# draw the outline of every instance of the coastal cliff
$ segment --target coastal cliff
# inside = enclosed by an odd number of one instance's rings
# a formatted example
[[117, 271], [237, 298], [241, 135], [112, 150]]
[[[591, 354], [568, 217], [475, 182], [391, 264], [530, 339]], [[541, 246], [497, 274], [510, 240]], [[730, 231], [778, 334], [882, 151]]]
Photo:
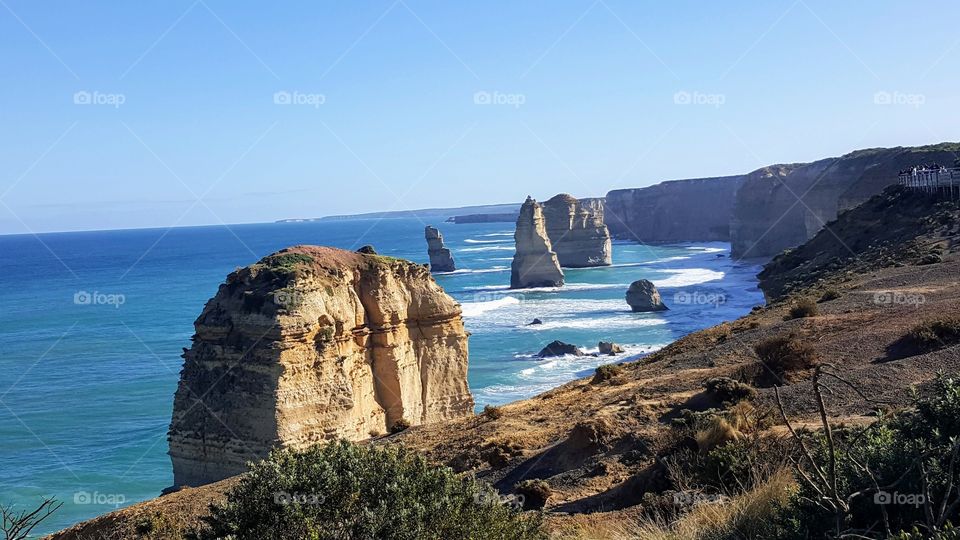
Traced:
[[515, 238], [516, 251], [511, 266], [511, 289], [521, 288], [562, 286], [564, 282], [564, 275], [547, 233], [541, 205], [529, 196], [522, 206], [516, 223]]
[[726, 241], [730, 240], [730, 218], [736, 193], [743, 181], [744, 176], [723, 177], [668, 181], [645, 188], [623, 189], [610, 191], [605, 197], [605, 222], [613, 238], [645, 242]]
[[603, 199], [596, 198], [579, 200], [567, 194], [558, 194], [542, 204], [546, 231], [553, 249], [557, 256], [560, 266], [573, 268], [601, 266], [606, 266], [612, 264], [612, 251], [610, 234], [604, 220]]
[[196, 320], [192, 347], [184, 353], [185, 362], [175, 399], [169, 439], [175, 486], [207, 484], [244, 471], [246, 461], [262, 458], [276, 446], [301, 448], [336, 437], [358, 440], [386, 432], [401, 421], [413, 425], [470, 415], [474, 406], [466, 379], [468, 344], [458, 304], [434, 282], [426, 268], [403, 260], [320, 247], [298, 246], [277, 253], [230, 274]]
[[431, 226], [425, 226], [425, 236], [428, 246], [428, 253], [430, 268], [432, 272], [452, 272], [456, 270], [456, 266], [450, 250], [446, 248], [443, 241], [443, 237], [439, 230]]
[[737, 194], [731, 221], [731, 256], [741, 258], [770, 256], [811, 239], [826, 223], [836, 219], [840, 212], [857, 206], [896, 182], [900, 171], [924, 164], [935, 163], [946, 166], [954, 164], [960, 145], [953, 142], [927, 146], [866, 149], [853, 152], [840, 157], [829, 158], [805, 164], [779, 165], [764, 168], [749, 174]]

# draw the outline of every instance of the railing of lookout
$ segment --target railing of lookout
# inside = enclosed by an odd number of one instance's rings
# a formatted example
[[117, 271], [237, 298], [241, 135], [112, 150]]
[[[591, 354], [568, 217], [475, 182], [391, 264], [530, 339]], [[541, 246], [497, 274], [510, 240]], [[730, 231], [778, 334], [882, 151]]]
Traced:
[[910, 170], [902, 171], [899, 175], [899, 184], [909, 188], [935, 194], [953, 199], [960, 199], [960, 168], [932, 167], [916, 167]]

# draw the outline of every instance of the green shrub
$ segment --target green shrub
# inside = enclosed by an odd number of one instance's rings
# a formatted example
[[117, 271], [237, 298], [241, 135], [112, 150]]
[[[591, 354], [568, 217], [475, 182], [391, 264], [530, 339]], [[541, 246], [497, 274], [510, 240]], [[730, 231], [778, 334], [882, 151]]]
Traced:
[[521, 498], [524, 510], [538, 510], [543, 508], [552, 494], [552, 490], [547, 482], [541, 479], [530, 479], [522, 481], [515, 486], [515, 491]]
[[795, 319], [816, 316], [818, 313], [818, 304], [811, 299], [801, 299], [794, 304], [790, 309], [789, 314], [785, 319]]
[[614, 364], [605, 364], [607, 365], [602, 365], [596, 368], [595, 374], [591, 382], [593, 384], [598, 384], [615, 379], [617, 377], [623, 373], [623, 369], [621, 366]]
[[837, 299], [841, 297], [841, 294], [837, 290], [833, 289], [827, 289], [822, 295], [818, 301], [818, 303], [822, 303]]
[[482, 414], [485, 418], [492, 420], [496, 420], [502, 417], [503, 413], [500, 407], [495, 406], [488, 404], [484, 408]]
[[199, 538], [246, 540], [272, 539], [349, 540], [372, 539], [403, 540], [468, 538], [473, 539], [544, 539], [538, 515], [525, 515], [501, 502], [501, 497], [487, 485], [470, 477], [459, 477], [448, 468], [432, 466], [422, 457], [401, 447], [380, 448], [337, 441], [323, 446], [316, 446], [304, 451], [274, 450], [266, 461], [252, 464], [251, 468], [227, 494], [225, 503], [212, 506]]
[[[817, 364], [817, 354], [814, 348], [795, 334], [790, 334], [771, 337], [759, 342], [754, 345], [754, 350], [767, 369], [781, 379], [793, 372], [810, 368]], [[760, 379], [766, 379], [767, 373], [760, 373]]]
[[715, 400], [723, 404], [731, 404], [756, 397], [756, 390], [748, 384], [726, 377], [718, 377], [706, 380], [703, 384], [707, 394]]
[[907, 341], [916, 348], [918, 352], [924, 353], [955, 344], [960, 342], [960, 316], [949, 315], [927, 320], [910, 329], [906, 337]]
[[411, 427], [411, 423], [405, 418], [402, 418], [393, 423], [393, 424], [390, 428], [390, 432], [393, 434], [399, 433]]
[[312, 264], [315, 259], [309, 255], [301, 253], [281, 253], [268, 256], [262, 259], [260, 263], [275, 271], [288, 273], [294, 271], [298, 265], [305, 264]]

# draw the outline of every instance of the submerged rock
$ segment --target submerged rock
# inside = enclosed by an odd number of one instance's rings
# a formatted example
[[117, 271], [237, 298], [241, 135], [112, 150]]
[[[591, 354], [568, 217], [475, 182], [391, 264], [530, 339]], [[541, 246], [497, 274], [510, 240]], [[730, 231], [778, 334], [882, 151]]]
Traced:
[[451, 272], [457, 269], [450, 250], [444, 246], [443, 238], [439, 230], [431, 226], [425, 226], [425, 236], [428, 246], [428, 253], [430, 264], [430, 268], [432, 272]]
[[534, 318], [528, 325], [538, 325], [543, 324], [542, 320], [538, 318]]
[[563, 356], [569, 355], [576, 356], [584, 356], [583, 351], [575, 345], [570, 344], [557, 340], [555, 340], [542, 349], [537, 356], [543, 358]]
[[515, 234], [516, 251], [511, 267], [511, 289], [522, 288], [563, 286], [564, 276], [557, 258], [547, 234], [541, 206], [529, 196], [522, 206], [517, 222]]
[[659, 292], [653, 283], [645, 279], [632, 282], [626, 294], [626, 300], [633, 312], [649, 312], [660, 311], [668, 309], [663, 303]]
[[559, 194], [542, 204], [547, 235], [562, 267], [585, 267], [606, 266], [612, 264], [612, 250], [610, 234], [604, 222], [603, 199], [585, 199], [579, 200], [567, 194]]
[[472, 414], [473, 402], [466, 380], [468, 345], [459, 305], [438, 286], [425, 268], [412, 262], [322, 247], [300, 246], [281, 251], [230, 274], [196, 320], [192, 347], [186, 351], [169, 432], [169, 453], [172, 459], [175, 485], [199, 486], [243, 472], [247, 461], [264, 458], [273, 447], [303, 448], [331, 438], [366, 439], [373, 433], [384, 433], [404, 422], [414, 425]]
[[598, 348], [600, 354], [605, 355], [613, 355], [620, 354], [625, 352], [624, 348], [616, 343], [599, 341]]

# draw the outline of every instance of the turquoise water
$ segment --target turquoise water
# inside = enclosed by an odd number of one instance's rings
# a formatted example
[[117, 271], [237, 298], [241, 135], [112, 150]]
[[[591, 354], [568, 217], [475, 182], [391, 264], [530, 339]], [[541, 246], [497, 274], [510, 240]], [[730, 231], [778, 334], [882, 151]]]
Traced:
[[[37, 532], [49, 532], [130, 503], [154, 497], [173, 481], [165, 438], [184, 347], [189, 347], [193, 321], [229, 271], [291, 244], [320, 244], [352, 249], [370, 243], [382, 254], [426, 262], [423, 223], [413, 218], [378, 221], [348, 221], [51, 234], [0, 237], [0, 353], [0, 503], [36, 504], [42, 496], [55, 496], [66, 504]], [[653, 247], [615, 242], [613, 267], [566, 270], [566, 287], [515, 292], [506, 290], [513, 248], [511, 224], [438, 224], [461, 269], [436, 280], [462, 304], [466, 323], [471, 333], [469, 382], [479, 407], [527, 397], [593, 371], [597, 365], [649, 352], [689, 332], [735, 318], [763, 301], [754, 279], [758, 267], [731, 262], [727, 244], [691, 244]], [[533, 356], [554, 338], [576, 344], [591, 352], [601, 339], [623, 344], [628, 352], [615, 359], [586, 357], [539, 360]], [[622, 297], [631, 280], [653, 279], [671, 310], [655, 314], [632, 314]], [[536, 316], [543, 325], [527, 325]]]

